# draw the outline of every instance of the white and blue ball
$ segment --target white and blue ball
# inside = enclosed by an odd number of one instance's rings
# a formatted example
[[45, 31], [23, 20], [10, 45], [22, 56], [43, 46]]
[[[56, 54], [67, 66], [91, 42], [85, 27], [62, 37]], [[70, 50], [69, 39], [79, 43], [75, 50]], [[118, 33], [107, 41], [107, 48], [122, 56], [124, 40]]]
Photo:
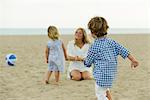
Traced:
[[11, 54], [6, 55], [6, 63], [10, 66], [14, 66], [17, 58], [16, 55], [11, 53]]

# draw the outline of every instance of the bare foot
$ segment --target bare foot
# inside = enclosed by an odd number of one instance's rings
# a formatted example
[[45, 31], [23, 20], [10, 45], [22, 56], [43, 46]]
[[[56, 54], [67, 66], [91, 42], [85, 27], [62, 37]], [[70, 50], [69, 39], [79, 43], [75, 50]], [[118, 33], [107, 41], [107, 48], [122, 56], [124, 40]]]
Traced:
[[49, 84], [48, 80], [45, 80], [44, 82], [45, 84]]

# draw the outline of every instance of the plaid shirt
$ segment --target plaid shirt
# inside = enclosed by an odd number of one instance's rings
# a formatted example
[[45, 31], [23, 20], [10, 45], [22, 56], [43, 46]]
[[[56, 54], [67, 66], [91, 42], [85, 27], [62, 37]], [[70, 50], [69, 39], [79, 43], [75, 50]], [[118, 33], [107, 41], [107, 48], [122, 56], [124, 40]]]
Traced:
[[120, 55], [125, 59], [129, 55], [129, 51], [125, 48], [113, 40], [109, 38], [103, 37], [105, 38], [100, 38], [96, 39], [92, 45], [89, 49], [87, 56], [84, 62], [84, 63], [86, 67], [90, 67], [92, 64], [93, 63], [94, 65], [93, 74], [97, 84], [98, 85], [105, 88], [109, 88], [112, 87], [112, 83], [114, 79], [117, 72], [117, 56]]

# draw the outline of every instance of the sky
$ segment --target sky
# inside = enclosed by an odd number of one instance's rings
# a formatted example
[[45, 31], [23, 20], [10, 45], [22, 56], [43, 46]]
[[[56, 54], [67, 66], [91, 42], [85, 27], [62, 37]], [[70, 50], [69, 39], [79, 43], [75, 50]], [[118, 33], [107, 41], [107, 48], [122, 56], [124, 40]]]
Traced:
[[82, 27], [87, 28], [87, 24], [90, 19], [95, 16], [101, 16], [105, 18], [108, 22], [109, 26], [112, 28], [150, 28], [150, 0], [0, 0], [0, 28], [46, 28], [50, 25], [54, 25], [60, 28], [71, 28]]

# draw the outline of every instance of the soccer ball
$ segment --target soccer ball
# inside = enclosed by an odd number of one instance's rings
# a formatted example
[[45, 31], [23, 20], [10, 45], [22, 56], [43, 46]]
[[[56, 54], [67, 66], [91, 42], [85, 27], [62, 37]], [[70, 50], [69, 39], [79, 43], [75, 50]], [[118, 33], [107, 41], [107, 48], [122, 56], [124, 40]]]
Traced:
[[16, 61], [16, 55], [11, 53], [11, 54], [6, 55], [6, 57], [5, 60], [6, 58], [6, 63], [10, 66], [14, 66]]

